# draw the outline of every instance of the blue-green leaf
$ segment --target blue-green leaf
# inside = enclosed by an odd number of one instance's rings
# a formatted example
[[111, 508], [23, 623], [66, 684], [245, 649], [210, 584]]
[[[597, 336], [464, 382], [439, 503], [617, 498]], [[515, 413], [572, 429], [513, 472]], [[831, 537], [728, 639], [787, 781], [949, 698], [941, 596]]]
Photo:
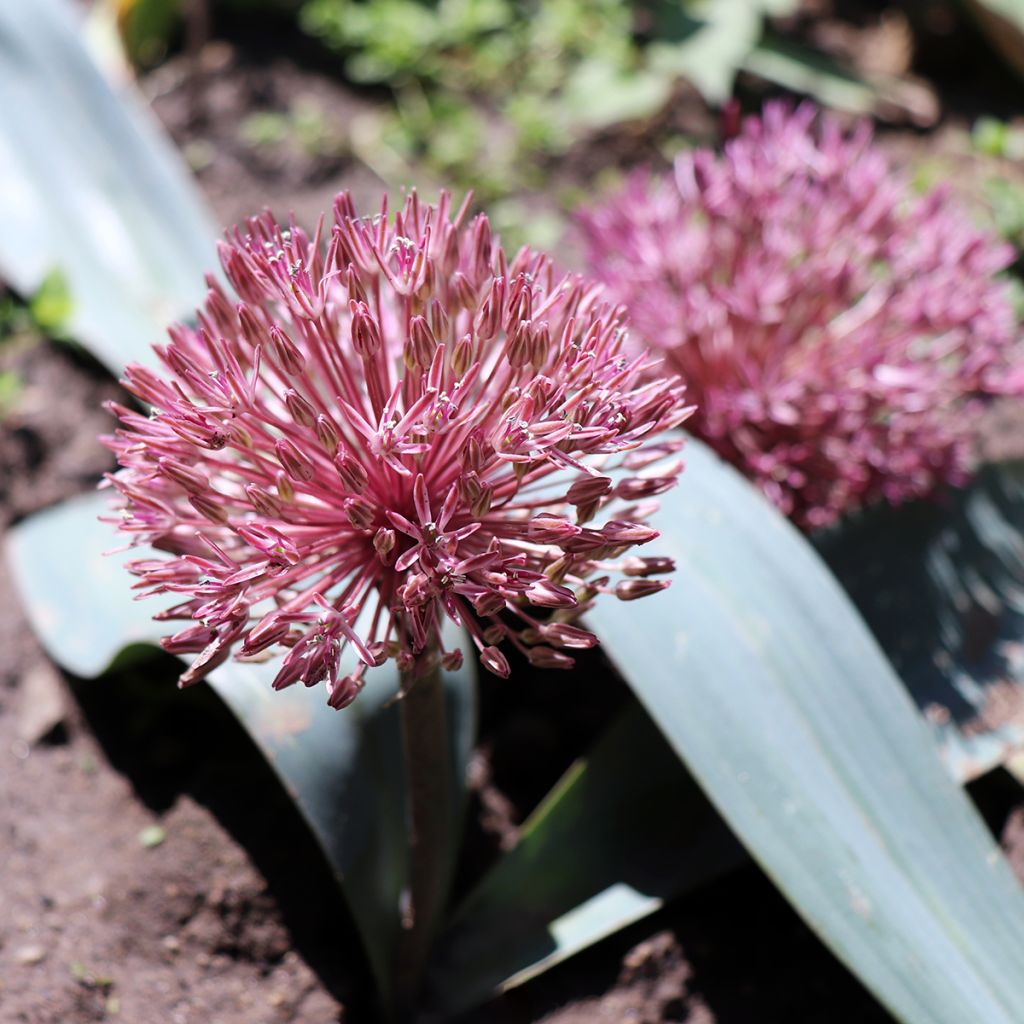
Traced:
[[679, 562], [674, 586], [665, 594], [629, 605], [598, 601], [589, 619], [617, 667], [739, 838], [829, 946], [900, 1019], [917, 1024], [1013, 1024], [1024, 1002], [1024, 894], [967, 798], [943, 769], [926, 728], [894, 672], [841, 588], [805, 540], [745, 482], [700, 444], [691, 441], [685, 482], [663, 501], [658, 550]]
[[[406, 810], [398, 711], [391, 699], [398, 690], [398, 675], [386, 666], [370, 672], [365, 691], [351, 707], [340, 713], [328, 707], [322, 690], [294, 686], [276, 693], [270, 687], [278, 665], [228, 662], [210, 675], [209, 682], [264, 753], [309, 824], [337, 876], [364, 941], [383, 998], [388, 999], [398, 934], [400, 895], [407, 878]], [[150, 618], [159, 602], [133, 602], [122, 558], [100, 554], [117, 540], [110, 526], [96, 519], [108, 504], [102, 495], [89, 495], [40, 514], [14, 528], [8, 537], [7, 554], [29, 621], [49, 654], [63, 667], [80, 676], [95, 677], [121, 658], [155, 642], [163, 631]], [[466, 769], [476, 735], [476, 684], [468, 666], [443, 676], [447, 692], [456, 807], [464, 804]], [[452, 858], [458, 847], [453, 835]]]
[[118, 374], [127, 361], [150, 359], [150, 344], [162, 340], [164, 325], [194, 309], [204, 296], [203, 271], [215, 267], [214, 230], [182, 163], [129, 85], [114, 93], [83, 48], [73, 6], [64, 0], [32, 0], [28, 3], [0, 3], [0, 276], [23, 295], [32, 295], [54, 269], [62, 273], [70, 294], [70, 314], [63, 328]]
[[921, 710], [954, 777], [966, 782], [1003, 762], [1024, 744], [1024, 465], [1017, 463], [984, 467], [970, 487], [944, 501], [873, 510], [816, 539], [818, 549], [855, 602]]
[[576, 762], [523, 826], [517, 846], [504, 856], [460, 905], [440, 941], [430, 976], [436, 1001], [445, 1012], [457, 1011], [531, 978], [600, 939], [659, 909], [667, 899], [725, 872], [744, 860], [746, 855], [642, 709], [633, 702], [584, 758]]

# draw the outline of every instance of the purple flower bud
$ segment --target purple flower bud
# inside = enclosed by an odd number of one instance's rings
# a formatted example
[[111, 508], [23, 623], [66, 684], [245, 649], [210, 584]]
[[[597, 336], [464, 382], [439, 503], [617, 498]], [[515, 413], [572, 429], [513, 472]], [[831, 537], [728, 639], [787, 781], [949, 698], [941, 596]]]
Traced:
[[577, 506], [587, 504], [610, 493], [614, 487], [610, 478], [603, 476], [583, 476], [574, 481], [568, 490], [567, 497], [569, 503]]
[[508, 678], [511, 671], [509, 664], [506, 658], [498, 648], [493, 646], [486, 646], [480, 652], [480, 657], [481, 663], [487, 670], [501, 678]]
[[633, 579], [620, 581], [615, 588], [615, 594], [620, 600], [627, 601], [638, 599], [661, 591], [667, 588], [671, 582], [667, 580]]
[[288, 411], [294, 421], [305, 427], [313, 426], [317, 418], [317, 414], [313, 406], [294, 389], [290, 388], [284, 392], [285, 403]]
[[333, 460], [343, 486], [347, 492], [358, 495], [364, 492], [368, 483], [368, 475], [357, 457], [344, 451], [339, 451]]
[[271, 349], [276, 360], [287, 375], [294, 377], [301, 375], [306, 361], [296, 344], [274, 323], [269, 332]]
[[161, 472], [170, 479], [176, 482], [186, 490], [194, 494], [201, 494], [209, 490], [210, 484], [209, 477], [203, 472], [174, 459], [167, 457], [161, 457], [158, 462]]
[[546, 646], [536, 646], [527, 649], [527, 656], [530, 663], [536, 667], [547, 669], [570, 670], [576, 665], [574, 659], [570, 656]]
[[337, 452], [341, 439], [337, 428], [332, 420], [321, 414], [316, 417], [315, 424], [315, 431], [320, 444], [328, 454], [333, 455]]
[[289, 477], [296, 482], [309, 482], [313, 480], [316, 474], [315, 467], [311, 460], [290, 441], [286, 438], [279, 438], [274, 445], [278, 460]]

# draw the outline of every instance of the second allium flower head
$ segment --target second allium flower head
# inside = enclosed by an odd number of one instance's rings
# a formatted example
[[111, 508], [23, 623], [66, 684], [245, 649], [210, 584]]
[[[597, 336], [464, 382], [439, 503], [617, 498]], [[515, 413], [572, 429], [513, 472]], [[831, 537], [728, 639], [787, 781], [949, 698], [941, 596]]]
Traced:
[[[180, 594], [181, 601], [158, 618], [190, 623], [163, 642], [170, 652], [197, 654], [181, 682], [195, 682], [232, 654], [250, 658], [277, 646], [288, 649], [274, 686], [327, 681], [330, 704], [342, 708], [360, 692], [366, 669], [394, 657], [403, 671], [426, 671], [441, 657], [450, 668], [462, 661], [460, 650], [443, 651], [439, 629], [445, 616], [465, 626], [486, 668], [503, 677], [510, 669], [499, 645], [507, 640], [540, 667], [569, 667], [567, 649], [591, 647], [596, 638], [573, 621], [597, 594], [609, 591], [626, 600], [663, 589], [669, 560], [623, 555], [658, 536], [644, 521], [655, 505], [651, 498], [674, 484], [681, 464], [657, 465], [680, 449], [681, 440], [657, 436], [688, 417], [678, 377], [652, 378], [647, 355], [627, 350], [621, 311], [603, 302], [599, 291], [575, 276], [557, 277], [548, 257], [524, 249], [512, 261], [492, 242], [486, 217], [465, 224], [465, 208], [453, 213], [446, 194], [435, 208], [410, 195], [400, 212], [360, 218], [345, 192], [335, 200], [333, 227], [310, 237], [294, 225], [282, 231], [269, 214], [252, 220], [220, 247], [223, 268], [240, 301], [232, 301], [214, 278], [195, 327], [174, 326], [169, 346], [156, 348], [166, 375], [133, 364], [126, 373], [126, 387], [152, 409], [149, 417], [115, 405], [122, 427], [108, 441], [123, 468], [110, 480], [123, 499], [119, 527], [155, 554], [129, 563], [143, 592]], [[342, 677], [340, 653], [350, 643], [359, 657], [355, 671]]]
[[1013, 249], [978, 228], [943, 189], [919, 196], [873, 143], [869, 121], [849, 132], [807, 103], [795, 110], [777, 102], [747, 121], [721, 154], [705, 149], [680, 156], [673, 177], [636, 172], [615, 195], [580, 214], [589, 271], [629, 310], [635, 342], [649, 344], [683, 375], [699, 411], [690, 428], [760, 486], [776, 505], [805, 529], [821, 526], [862, 505], [925, 496], [943, 483], [962, 484], [968, 474], [983, 397], [1019, 388], [1024, 360], [1009, 283], [998, 276], [1013, 260]]

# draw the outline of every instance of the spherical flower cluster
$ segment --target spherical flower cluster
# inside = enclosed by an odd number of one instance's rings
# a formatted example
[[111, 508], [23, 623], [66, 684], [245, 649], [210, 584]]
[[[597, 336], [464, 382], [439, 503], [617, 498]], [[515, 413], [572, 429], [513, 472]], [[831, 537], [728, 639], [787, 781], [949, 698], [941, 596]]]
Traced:
[[867, 122], [848, 132], [807, 104], [794, 111], [778, 103], [746, 123], [720, 156], [706, 149], [679, 158], [672, 178], [637, 172], [610, 200], [579, 215], [590, 273], [606, 284], [610, 297], [627, 305], [637, 339], [663, 352], [685, 379], [699, 411], [689, 427], [762, 487], [771, 500], [805, 529], [826, 524], [854, 506], [926, 495], [943, 482], [962, 483], [970, 467], [972, 442], [984, 396], [1009, 389], [1012, 378], [1023, 384], [1021, 352], [1008, 284], [997, 276], [1013, 260], [1012, 250], [979, 230], [942, 190], [917, 196], [876, 147]]
[[[596, 638], [574, 621], [599, 592], [634, 599], [667, 587], [668, 558], [623, 556], [658, 535], [643, 521], [680, 472], [678, 437], [658, 437], [688, 416], [678, 378], [651, 379], [645, 354], [627, 354], [621, 311], [602, 302], [599, 290], [574, 276], [556, 277], [549, 258], [524, 249], [509, 263], [481, 215], [465, 226], [466, 208], [453, 212], [447, 195], [430, 207], [411, 194], [397, 215], [358, 216], [348, 193], [335, 199], [333, 226], [310, 237], [294, 225], [282, 231], [268, 212], [230, 235], [219, 251], [224, 272], [240, 301], [233, 302], [214, 277], [195, 325], [170, 328], [170, 344], [156, 349], [165, 374], [132, 364], [124, 384], [151, 409], [149, 416], [115, 405], [122, 427], [107, 440], [123, 468], [108, 479], [122, 499], [118, 527], [153, 553], [128, 564], [144, 593], [180, 595], [179, 603], [156, 617], [189, 623], [162, 642], [170, 652], [196, 655], [180, 682], [194, 683], [231, 654], [253, 659], [276, 647], [287, 649], [274, 685], [327, 683], [330, 705], [343, 708], [360, 692], [367, 668], [394, 657], [403, 673], [460, 665], [461, 650], [443, 648], [439, 629], [445, 616], [463, 626], [490, 672], [507, 677], [510, 663], [498, 646], [506, 640], [539, 667], [570, 667], [568, 650], [591, 647]], [[355, 671], [343, 677], [338, 664], [348, 644], [359, 658]]]

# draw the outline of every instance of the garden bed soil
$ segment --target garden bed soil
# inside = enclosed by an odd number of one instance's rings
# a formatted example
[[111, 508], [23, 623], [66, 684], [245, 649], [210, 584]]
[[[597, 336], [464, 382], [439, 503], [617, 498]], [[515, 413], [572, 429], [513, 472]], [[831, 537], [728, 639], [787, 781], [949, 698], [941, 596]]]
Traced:
[[[233, 718], [205, 686], [177, 693], [168, 672], [154, 668], [99, 682], [72, 680], [52, 667], [26, 626], [6, 571], [0, 562], [0, 1020], [0, 1024], [76, 1024], [97, 1020], [138, 1024], [319, 1024], [374, 1021], [365, 963], [326, 863], [275, 778]], [[892, 1019], [820, 943], [753, 865], [733, 873], [463, 1019], [461, 1024], [666, 1024], [883, 1023]], [[313, 61], [297, 62], [237, 43], [209, 45], [195, 61], [172, 60], [148, 78], [145, 91], [195, 169], [218, 219], [227, 224], [268, 205], [310, 223], [342, 186], [352, 189], [361, 203], [377, 202], [379, 178], [352, 154], [348, 129], [376, 100], [348, 89]], [[90, 360], [56, 343], [23, 338], [0, 344], [0, 372], [15, 370], [24, 387], [0, 428], [0, 527], [89, 487], [111, 460], [94, 437], [111, 426], [99, 403], [117, 393], [116, 385]], [[514, 686], [486, 679], [482, 736], [474, 764], [463, 886], [514, 840], [518, 824], [624, 697], [612, 682], [596, 701], [579, 686], [541, 677]], [[999, 772], [972, 789], [1019, 875], [1024, 876], [1024, 799], [1017, 784]], [[316, 114], [316, 145], [297, 143], [295, 113]], [[1012, 427], [994, 420], [991, 444], [1003, 444]], [[187, 81], [198, 70], [204, 84], [199, 102]], [[261, 111], [290, 117], [253, 123], [249, 116]], [[586, 149], [571, 173], [586, 178]]]

